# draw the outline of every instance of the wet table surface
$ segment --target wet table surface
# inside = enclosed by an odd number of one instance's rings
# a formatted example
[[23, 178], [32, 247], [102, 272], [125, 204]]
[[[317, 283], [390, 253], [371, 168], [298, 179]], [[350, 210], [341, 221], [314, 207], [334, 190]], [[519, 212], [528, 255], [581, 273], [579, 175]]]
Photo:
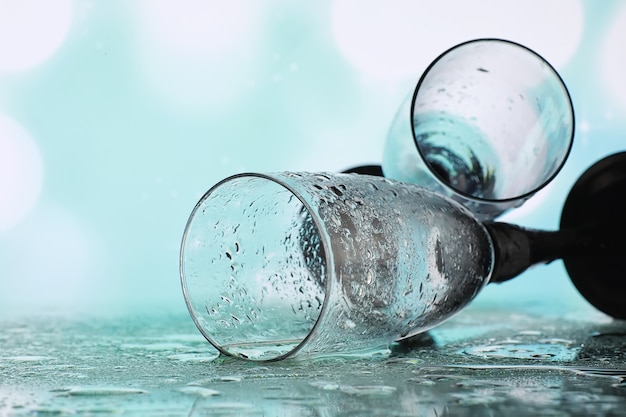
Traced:
[[471, 415], [626, 416], [626, 324], [597, 315], [590, 317], [534, 314], [526, 312], [470, 308], [417, 340], [410, 346], [397, 346], [390, 354], [366, 357], [289, 360], [276, 363], [253, 363], [219, 357], [197, 331], [186, 313], [148, 313], [93, 317], [61, 314], [0, 317], [0, 416], [62, 415], [221, 416], [434, 416]]

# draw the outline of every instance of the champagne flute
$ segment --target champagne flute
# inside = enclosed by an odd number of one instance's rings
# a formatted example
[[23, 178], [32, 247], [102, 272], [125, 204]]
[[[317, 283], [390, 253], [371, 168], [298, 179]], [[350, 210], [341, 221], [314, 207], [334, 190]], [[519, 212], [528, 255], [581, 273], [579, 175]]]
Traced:
[[422, 75], [412, 95], [403, 103], [390, 128], [383, 155], [382, 170], [386, 177], [418, 184], [455, 199], [470, 209], [482, 220], [490, 220], [521, 204], [550, 182], [562, 168], [570, 152], [574, 135], [574, 112], [569, 92], [557, 71], [540, 55], [523, 45], [503, 39], [475, 39], [452, 47], [434, 60]]
[[273, 361], [297, 355], [354, 354], [378, 350], [421, 333], [445, 321], [466, 306], [486, 284], [514, 278], [530, 266], [562, 258], [575, 285], [593, 305], [615, 318], [626, 318], [624, 264], [626, 221], [617, 207], [626, 184], [626, 152], [600, 161], [578, 180], [564, 206], [560, 230], [553, 232], [530, 230], [501, 222], [481, 222], [472, 212], [454, 200], [418, 186], [371, 175], [320, 173], [239, 174], [219, 182], [200, 199], [190, 216], [184, 234], [180, 257], [180, 270], [184, 297], [194, 322], [206, 339], [225, 355], [260, 361]]

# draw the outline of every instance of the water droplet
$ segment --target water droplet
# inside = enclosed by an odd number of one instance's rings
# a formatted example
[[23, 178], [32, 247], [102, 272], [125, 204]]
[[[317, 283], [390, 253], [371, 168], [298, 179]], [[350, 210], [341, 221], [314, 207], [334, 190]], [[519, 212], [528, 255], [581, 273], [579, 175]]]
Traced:
[[338, 188], [336, 186], [332, 186], [331, 185], [330, 190], [339, 197], [343, 196], [343, 192]]
[[516, 339], [508, 338], [507, 336], [507, 338], [497, 342], [496, 344], [502, 345], [503, 344], [520, 344], [521, 342], [520, 340]]
[[54, 358], [45, 356], [29, 355], [18, 355], [20, 356], [15, 356], [0, 358], [2, 359], [15, 362], [36, 362], [52, 360]]
[[340, 385], [339, 388], [340, 391], [351, 395], [362, 396], [370, 396], [389, 395], [394, 393], [397, 388], [392, 386], [378, 385], [380, 386], [362, 386]]
[[505, 402], [508, 398], [500, 393], [494, 394], [489, 394], [482, 390], [478, 390], [467, 393], [456, 393], [450, 394], [457, 404], [464, 406], [485, 405], [500, 403]]
[[[70, 408], [66, 407], [46, 406], [36, 406], [34, 407], [29, 407], [28, 410], [30, 415], [41, 415], [45, 416], [50, 415], [50, 416], [57, 415], [61, 416], [68, 415], [74, 415], [78, 414], [77, 410]], [[23, 408], [23, 406], [13, 406], [14, 409]], [[107, 410], [99, 410], [97, 411], [109, 411]], [[114, 409], [110, 411], [114, 413]]]
[[541, 335], [541, 332], [537, 330], [524, 330], [526, 331], [521, 331], [517, 333], [517, 335], [522, 336], [536, 336]]
[[340, 386], [340, 385], [334, 382], [320, 381], [313, 381], [309, 383], [311, 386], [327, 391], [334, 391], [339, 390]]
[[181, 354], [171, 355], [167, 357], [169, 360], [173, 360], [186, 363], [208, 363], [213, 361], [220, 356], [216, 353], [212, 355], [208, 355], [205, 353], [185, 353]]
[[121, 387], [105, 387], [91, 386], [89, 387], [75, 387], [67, 389], [66, 395], [73, 396], [107, 396], [128, 395], [147, 394], [148, 391], [141, 389], [137, 388]]
[[540, 343], [549, 344], [561, 344], [570, 345], [574, 342], [572, 340], [557, 338], [548, 338], [544, 339], [540, 339], [538, 342]]
[[241, 382], [243, 378], [240, 376], [230, 375], [232, 376], [225, 376], [219, 377], [219, 380], [223, 382]]
[[413, 285], [411, 282], [405, 289], [403, 293], [403, 296], [406, 296], [413, 292]]
[[207, 397], [216, 396], [221, 394], [219, 391], [203, 387], [195, 386], [189, 386], [178, 389], [178, 391], [186, 394], [203, 397]]
[[552, 353], [534, 353], [529, 356], [536, 359], [550, 359], [555, 357], [556, 355]]
[[558, 360], [573, 360], [577, 355], [580, 349], [557, 344], [511, 344], [501, 343], [496, 345], [477, 346], [463, 350], [463, 353], [473, 355], [480, 356], [486, 358], [510, 358], [531, 359], [535, 360], [539, 359]]
[[122, 344], [121, 347], [123, 349], [130, 349], [145, 350], [154, 352], [163, 351], [171, 351], [188, 348], [185, 344], [174, 342], [157, 342], [155, 343], [151, 343], [139, 344], [141, 343]]

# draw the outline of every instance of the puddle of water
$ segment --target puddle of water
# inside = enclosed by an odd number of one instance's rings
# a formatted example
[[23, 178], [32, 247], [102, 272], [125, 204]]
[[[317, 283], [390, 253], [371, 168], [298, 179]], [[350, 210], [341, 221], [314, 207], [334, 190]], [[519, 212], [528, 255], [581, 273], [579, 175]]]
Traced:
[[198, 416], [196, 417], [213, 415], [218, 416], [222, 415], [245, 416], [264, 416], [263, 411], [255, 406], [254, 404], [239, 402], [217, 401], [210, 399], [199, 397], [194, 403], [189, 413], [189, 417]]
[[240, 376], [220, 376], [222, 377], [218, 377], [219, 381], [226, 382], [238, 382], [242, 381], [243, 378]]
[[63, 393], [63, 395], [75, 397], [103, 397], [125, 395], [148, 394], [148, 391], [143, 389], [128, 387], [100, 386], [84, 386], [82, 387], [70, 387], [63, 389], [59, 389], [57, 392]]
[[339, 391], [346, 394], [358, 396], [386, 396], [395, 393], [397, 389], [396, 387], [384, 385], [357, 385], [341, 384], [330, 381], [313, 381], [308, 384], [323, 391]]
[[[11, 417], [39, 415], [148, 415], [336, 416], [483, 415], [626, 415], [626, 368], [626, 326], [618, 323], [580, 325], [527, 317], [505, 321], [497, 314], [475, 316], [470, 314], [430, 332], [433, 338], [411, 344], [410, 348], [376, 356], [349, 357], [345, 355], [291, 360], [272, 363], [256, 363], [221, 357], [190, 328], [188, 336], [175, 334], [189, 321], [186, 316], [180, 320], [154, 319], [144, 322], [130, 320], [126, 323], [64, 323], [55, 330], [44, 319], [27, 330], [19, 328], [1, 343], [3, 351], [0, 360], [0, 417], [6, 409]], [[15, 387], [27, 394], [22, 396]]]
[[567, 346], [571, 345], [575, 342], [573, 341], [568, 339], [558, 338], [543, 338], [545, 339], [540, 339], [539, 338], [538, 343], [545, 344], [556, 344], [567, 345]]
[[595, 338], [624, 338], [626, 341], [626, 332], [622, 332], [618, 331], [614, 332], [609, 331], [607, 332], [595, 332], [591, 333], [591, 336]]
[[180, 362], [187, 363], [209, 363], [213, 361], [218, 358], [219, 354], [208, 355], [204, 353], [186, 353], [171, 355], [167, 356], [167, 359]]
[[[545, 372], [554, 371], [574, 374], [577, 376], [582, 376], [606, 378], [616, 379], [620, 383], [626, 383], [626, 368], [605, 368], [585, 367], [566, 365], [504, 365], [482, 364], [456, 364], [454, 365], [444, 365], [419, 367], [412, 373], [419, 374], [425, 373], [423, 378], [438, 378], [442, 375], [432, 372], [457, 370], [474, 371], [507, 371], [511, 372], [518, 371], [528, 371]], [[468, 378], [472, 375], [463, 375], [449, 376], [445, 375], [446, 378], [453, 377], [464, 379]]]
[[514, 339], [507, 339], [495, 344], [474, 346], [462, 349], [458, 353], [481, 357], [485, 359], [496, 358], [507, 358], [557, 361], [562, 362], [575, 360], [581, 348], [572, 345], [573, 341], [562, 339], [542, 339], [540, 343], [526, 344]]
[[3, 357], [0, 360], [3, 360], [15, 362], [39, 362], [53, 360], [54, 358], [48, 356], [26, 355], [21, 355], [17, 356]]
[[179, 389], [178, 391], [183, 393], [201, 397], [210, 397], [220, 395], [220, 391], [208, 388], [196, 386], [187, 386]]
[[521, 336], [539, 336], [543, 333], [541, 331], [537, 330], [524, 330], [522, 331], [518, 331], [516, 334], [516, 335]]
[[155, 343], [151, 343], [141, 344], [132, 343], [122, 344], [120, 347], [123, 349], [129, 349], [134, 350], [134, 349], [150, 351], [154, 352], [171, 351], [182, 350], [189, 349], [189, 346], [181, 343], [171, 342], [159, 342]]

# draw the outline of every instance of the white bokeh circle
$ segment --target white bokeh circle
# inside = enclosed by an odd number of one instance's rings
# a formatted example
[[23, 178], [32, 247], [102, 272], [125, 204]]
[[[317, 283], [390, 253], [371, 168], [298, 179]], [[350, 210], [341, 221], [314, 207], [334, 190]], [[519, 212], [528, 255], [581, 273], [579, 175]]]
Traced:
[[393, 0], [385, 2], [374, 0], [334, 0], [331, 9], [331, 25], [333, 36], [338, 48], [346, 60], [367, 76], [385, 79], [399, 79], [407, 77], [418, 77], [432, 60], [445, 50], [459, 43], [476, 38], [491, 37], [503, 38], [523, 44], [539, 53], [557, 68], [564, 66], [576, 51], [582, 37], [584, 22], [584, 12], [581, 0], [553, 0], [548, 2], [540, 0], [515, 1], [481, 0], [466, 2], [455, 0], [440, 0], [435, 2], [424, 0]]
[[601, 50], [601, 64], [602, 78], [609, 93], [613, 95], [626, 111], [626, 77], [625, 73], [626, 63], [626, 48], [623, 43], [626, 39], [626, 3], [614, 17], [607, 31]]
[[43, 180], [43, 173], [42, 160], [38, 146], [25, 129], [12, 119], [0, 113], [0, 232], [10, 228], [18, 223], [33, 207], [36, 203], [40, 194]]
[[41, 63], [53, 55], [63, 42], [69, 32], [72, 20], [72, 0], [48, 0], [44, 1], [32, 0], [1, 0], [0, 5], [0, 72], [14, 72], [28, 69]]
[[100, 288], [100, 283], [89, 282], [98, 278], [98, 271], [94, 263], [98, 253], [102, 250], [94, 244], [94, 239], [80, 220], [64, 207], [54, 203], [42, 203], [22, 225], [13, 234], [12, 243], [9, 249], [11, 255], [5, 262], [5, 274], [12, 278], [4, 283], [2, 290], [12, 295], [12, 299], [4, 301], [11, 303], [17, 301], [22, 308], [62, 306], [66, 308], [83, 303], [88, 295], [93, 299], [98, 298], [89, 292]]
[[262, 47], [262, 10], [256, 2], [207, 0], [183, 0], [175, 2], [167, 0], [145, 1], [137, 2], [133, 10], [137, 23], [135, 32], [137, 65], [141, 73], [141, 77], [159, 97], [163, 103], [179, 107], [181, 111], [216, 110], [227, 107], [249, 91], [251, 81], [255, 73], [254, 60]]
[[137, 13], [140, 22], [149, 37], [163, 48], [181, 53], [181, 55], [200, 57], [216, 52], [227, 53], [229, 49], [247, 41], [250, 36], [254, 35], [256, 8], [245, 2], [238, 0], [227, 2], [216, 0], [180, 0], [176, 2], [169, 0], [144, 0], [138, 4]]

